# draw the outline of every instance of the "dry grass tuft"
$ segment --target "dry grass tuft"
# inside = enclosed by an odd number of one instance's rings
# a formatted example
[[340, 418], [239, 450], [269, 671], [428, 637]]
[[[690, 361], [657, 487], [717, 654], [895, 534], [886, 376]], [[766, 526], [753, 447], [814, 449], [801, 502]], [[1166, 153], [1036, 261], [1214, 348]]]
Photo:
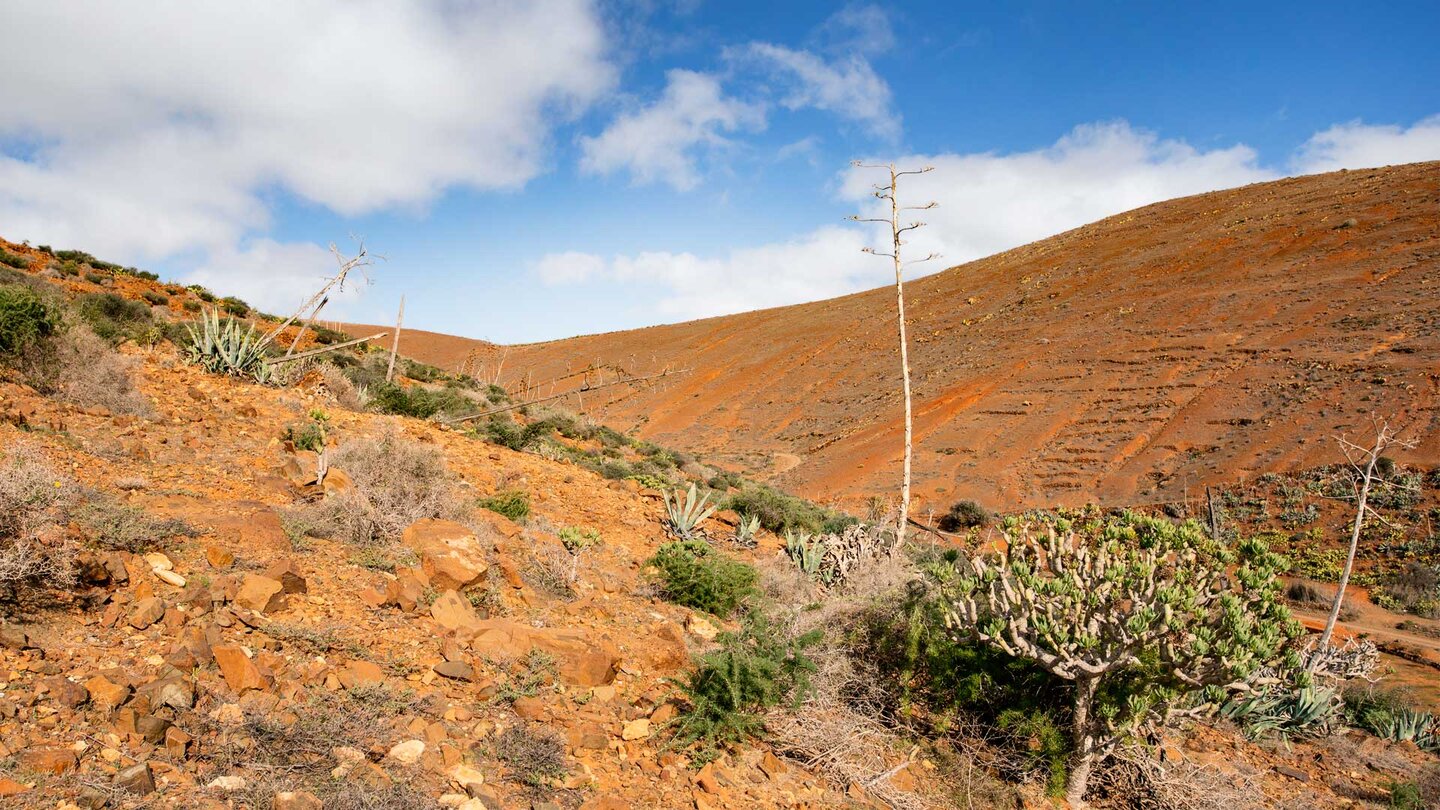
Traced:
[[65, 587], [73, 582], [75, 545], [66, 528], [70, 507], [78, 497], [78, 488], [73, 480], [59, 472], [35, 445], [18, 442], [0, 453], [0, 591], [14, 597], [22, 585], [36, 584], [52, 587]]
[[456, 492], [440, 451], [405, 439], [392, 429], [377, 439], [355, 439], [342, 444], [330, 459], [331, 467], [341, 469], [349, 475], [354, 485], [351, 489], [306, 508], [301, 520], [309, 534], [332, 537], [360, 546], [388, 543], [398, 539], [405, 528], [416, 521], [427, 518], [455, 519], [463, 515], [461, 500]]

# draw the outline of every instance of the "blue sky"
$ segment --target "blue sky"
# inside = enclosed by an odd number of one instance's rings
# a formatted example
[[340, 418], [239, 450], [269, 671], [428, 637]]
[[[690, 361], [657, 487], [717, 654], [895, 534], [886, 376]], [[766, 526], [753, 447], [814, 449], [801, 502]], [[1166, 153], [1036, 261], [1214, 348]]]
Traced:
[[166, 1], [127, 8], [23, 0], [0, 7], [0, 24], [30, 44], [0, 55], [0, 235], [88, 251], [243, 297], [270, 311], [288, 311], [334, 264], [325, 247], [360, 233], [382, 255], [369, 284], [334, 304], [336, 318], [388, 320], [404, 292], [409, 325], [508, 342], [548, 339], [829, 297], [885, 283], [887, 266], [858, 252], [874, 235], [842, 218], [866, 207], [869, 177], [848, 167], [854, 157], [937, 167], [902, 193], [941, 204], [911, 248], [944, 253], [934, 271], [1160, 199], [1313, 171], [1440, 158], [1440, 8], [1433, 3], [1343, 4], [908, 3], [588, 2], [581, 0], [412, 3], [336, 0], [234, 7]]

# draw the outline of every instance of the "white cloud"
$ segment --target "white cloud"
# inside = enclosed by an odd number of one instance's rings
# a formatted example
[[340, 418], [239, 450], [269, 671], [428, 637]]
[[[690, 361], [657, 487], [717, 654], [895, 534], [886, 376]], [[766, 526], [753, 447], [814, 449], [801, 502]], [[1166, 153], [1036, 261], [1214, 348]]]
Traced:
[[[933, 251], [943, 253], [945, 267], [986, 256], [1154, 202], [1271, 179], [1279, 174], [1259, 165], [1255, 151], [1244, 144], [1204, 151], [1118, 121], [1078, 126], [1046, 149], [1019, 153], [944, 154], [899, 156], [894, 158], [901, 167], [935, 166], [933, 173], [901, 178], [901, 203], [919, 205], [935, 200], [939, 208], [914, 214], [930, 225], [913, 233], [911, 253], [918, 256]], [[880, 210], [869, 196], [872, 184], [886, 179], [876, 170], [850, 169], [843, 180], [842, 196], [865, 204], [871, 212]]]
[[[1017, 246], [1151, 202], [1268, 179], [1277, 175], [1259, 166], [1254, 151], [1242, 145], [1205, 151], [1117, 122], [1080, 126], [1046, 149], [1015, 154], [917, 155], [895, 158], [904, 166], [935, 165], [934, 173], [902, 179], [902, 203], [918, 204], [937, 199], [941, 207], [919, 214], [931, 225], [914, 233], [907, 255], [918, 258], [933, 250], [942, 253], [945, 260], [914, 268], [915, 273], [930, 272]], [[860, 251], [861, 246], [886, 244], [867, 228], [822, 227], [789, 241], [735, 250], [721, 256], [701, 257], [686, 253], [648, 252], [604, 260], [600, 276], [617, 282], [657, 284], [663, 292], [655, 305], [661, 313], [680, 318], [694, 318], [826, 298], [884, 284], [889, 265]], [[841, 195], [859, 208], [874, 205], [870, 185], [881, 178], [872, 170], [853, 169], [844, 176]], [[590, 267], [599, 267], [600, 257], [590, 257]]]
[[887, 52], [896, 46], [896, 39], [889, 16], [885, 9], [877, 5], [851, 4], [836, 12], [821, 25], [819, 31], [821, 38], [827, 40], [829, 50], [841, 52], [857, 52], [867, 54], [877, 54]]
[[[0, 51], [0, 220], [8, 236], [85, 249], [135, 264], [196, 251], [220, 261], [252, 250], [240, 242], [269, 225], [267, 194], [278, 188], [347, 216], [426, 203], [448, 187], [515, 188], [544, 170], [548, 132], [555, 122], [577, 113], [615, 83], [600, 19], [588, 0], [539, 0], [521, 4], [484, 0], [401, 4], [378, 0], [204, 4], [167, 0], [134, 5], [19, 0], [0, 6], [0, 28], [24, 33], [25, 47]], [[282, 308], [287, 304], [262, 288], [256, 297], [262, 306]]]
[[[186, 274], [182, 280], [186, 284], [199, 284], [237, 297], [274, 314], [288, 315], [333, 276], [336, 264], [332, 254], [316, 245], [308, 243], [282, 243], [263, 238], [245, 241], [242, 245], [224, 247], [211, 253], [203, 264]], [[344, 303], [358, 297], [365, 283], [357, 272], [347, 278], [346, 289], [334, 291], [322, 317], [331, 318], [344, 308]]]
[[697, 164], [700, 151], [726, 147], [730, 143], [722, 134], [744, 129], [762, 129], [765, 124], [764, 108], [725, 95], [719, 79], [711, 75], [678, 69], [667, 72], [667, 85], [661, 97], [648, 106], [619, 116], [598, 136], [580, 138], [583, 154], [580, 168], [587, 173], [608, 175], [626, 169], [637, 184], [664, 182], [679, 190], [688, 190], [699, 183]]
[[584, 282], [601, 275], [605, 270], [605, 262], [599, 257], [585, 253], [572, 251], [562, 253], [548, 254], [535, 263], [532, 270], [543, 283], [551, 286]]
[[1367, 125], [1357, 121], [1336, 125], [1311, 137], [1300, 149], [1292, 165], [1298, 173], [1316, 173], [1348, 168], [1367, 168], [1440, 159], [1440, 114], [1422, 120], [1407, 128], [1396, 125]]
[[734, 59], [751, 62], [769, 71], [784, 93], [781, 102], [788, 109], [816, 108], [865, 125], [876, 136], [894, 140], [900, 133], [900, 116], [892, 109], [890, 88], [864, 57], [853, 55], [827, 61], [816, 54], [769, 43], [758, 42], [728, 54]]

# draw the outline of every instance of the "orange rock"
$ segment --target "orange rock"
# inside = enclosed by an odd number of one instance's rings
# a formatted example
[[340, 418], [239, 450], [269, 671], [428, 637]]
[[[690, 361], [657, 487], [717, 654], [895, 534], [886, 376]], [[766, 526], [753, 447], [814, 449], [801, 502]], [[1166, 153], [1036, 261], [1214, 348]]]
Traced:
[[430, 606], [431, 617], [442, 627], [448, 630], [469, 633], [479, 630], [481, 622], [470, 603], [453, 590], [447, 590]]
[[210, 545], [206, 547], [206, 557], [209, 564], [214, 568], [220, 569], [227, 568], [235, 563], [235, 555], [222, 547], [214, 545]]
[[280, 560], [273, 564], [264, 571], [263, 576], [281, 582], [284, 594], [303, 594], [308, 593], [308, 583], [293, 560]]
[[234, 598], [234, 603], [252, 610], [266, 613], [280, 611], [284, 605], [284, 587], [282, 582], [267, 576], [248, 574], [244, 577]]
[[27, 770], [45, 774], [60, 775], [74, 769], [77, 765], [77, 759], [75, 753], [68, 748], [48, 747], [36, 747], [23, 750], [16, 757], [19, 764]]
[[263, 675], [240, 647], [233, 645], [220, 645], [212, 648], [212, 654], [223, 676], [231, 689], [238, 693], [248, 689], [266, 689], [269, 685]]
[[620, 654], [611, 642], [583, 631], [549, 628], [535, 628], [504, 619], [480, 620], [470, 642], [472, 649], [484, 655], [504, 659], [519, 659], [535, 648], [547, 653], [556, 661], [558, 675], [564, 682], [579, 686], [597, 686], [610, 683], [615, 676]]
[[139, 630], [144, 630], [165, 616], [166, 606], [165, 601], [157, 597], [151, 596], [138, 601], [128, 620], [130, 625]]
[[420, 558], [422, 569], [436, 588], [459, 591], [482, 580], [489, 568], [486, 556], [493, 543], [485, 543], [473, 532], [464, 525], [445, 520], [425, 519], [412, 524], [403, 531], [402, 542]]
[[361, 660], [354, 660], [338, 671], [337, 676], [342, 686], [347, 689], [352, 689], [362, 686], [377, 685], [384, 682], [385, 676], [383, 669], [373, 662]]

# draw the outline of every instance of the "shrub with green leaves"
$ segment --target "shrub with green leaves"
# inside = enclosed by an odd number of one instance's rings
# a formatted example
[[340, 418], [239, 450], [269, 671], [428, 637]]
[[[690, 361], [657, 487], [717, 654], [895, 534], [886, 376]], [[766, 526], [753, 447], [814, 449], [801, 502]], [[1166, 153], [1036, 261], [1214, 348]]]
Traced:
[[763, 527], [780, 535], [787, 531], [803, 531], [813, 534], [838, 533], [857, 521], [852, 517], [760, 484], [753, 483], [724, 500], [722, 508], [758, 518]]
[[1073, 516], [1035, 515], [1005, 520], [1006, 547], [999, 553], [960, 557], [943, 581], [950, 626], [1011, 656], [1031, 660], [1054, 676], [1072, 683], [1071, 718], [1072, 753], [1065, 795], [1072, 805], [1081, 805], [1093, 766], [1123, 741], [1164, 718], [1183, 701], [1202, 697], [1219, 700], [1219, 686], [1243, 679], [1280, 660], [1283, 648], [1301, 629], [1281, 602], [1278, 575], [1286, 561], [1253, 538], [1232, 549], [1213, 542], [1197, 522], [1179, 523], [1133, 513], [1107, 514], [1091, 509]]
[[0, 285], [0, 355], [15, 356], [37, 345], [57, 332], [62, 326], [61, 314], [30, 288], [20, 285]]
[[675, 536], [686, 539], [694, 537], [700, 528], [700, 524], [716, 511], [716, 507], [709, 503], [710, 493], [699, 494], [695, 484], [691, 482], [683, 498], [678, 490], [674, 492], [664, 491], [663, 495], [665, 507], [665, 525], [667, 530]]
[[77, 298], [75, 309], [81, 317], [99, 337], [113, 344], [129, 338], [133, 338], [153, 323], [150, 309], [143, 303], [127, 299], [114, 293], [91, 293]]
[[420, 385], [403, 386], [392, 382], [388, 383], [381, 381], [370, 388], [370, 407], [377, 412], [426, 419], [439, 415], [462, 415], [475, 409], [473, 403], [457, 391], [450, 388], [432, 390]]
[[22, 270], [28, 269], [30, 262], [26, 257], [8, 252], [0, 247], [0, 264]]
[[757, 593], [755, 568], [721, 554], [703, 540], [683, 540], [662, 545], [648, 562], [657, 572], [665, 597], [672, 602], [708, 612], [722, 618], [728, 617], [748, 598]]
[[942, 531], [954, 533], [971, 528], [983, 527], [989, 524], [991, 517], [987, 511], [973, 500], [965, 500], [953, 504], [950, 508], [938, 521], [938, 528]]
[[762, 711], [783, 704], [798, 706], [811, 690], [810, 676], [817, 668], [805, 651], [822, 641], [822, 631], [814, 630], [796, 637], [760, 609], [748, 612], [738, 632], [721, 634], [716, 638], [719, 648], [700, 657], [680, 687], [686, 706], [676, 720], [674, 743], [680, 746], [698, 743], [707, 750], [739, 744], [758, 734], [763, 727]]
[[219, 303], [227, 314], [237, 317], [243, 317], [249, 314], [251, 310], [250, 305], [241, 299], [231, 296], [219, 299]]
[[169, 304], [169, 297], [162, 293], [151, 290], [142, 291], [142, 298], [152, 305], [157, 306], [164, 306]]
[[522, 523], [529, 517], [531, 510], [529, 494], [523, 490], [511, 489], [501, 491], [491, 496], [479, 499], [478, 506], [502, 515], [517, 523]]
[[550, 436], [555, 430], [553, 423], [548, 418], [521, 425], [505, 414], [493, 414], [482, 429], [482, 436], [490, 442], [504, 446], [512, 450], [521, 451], [527, 450], [537, 445]]

